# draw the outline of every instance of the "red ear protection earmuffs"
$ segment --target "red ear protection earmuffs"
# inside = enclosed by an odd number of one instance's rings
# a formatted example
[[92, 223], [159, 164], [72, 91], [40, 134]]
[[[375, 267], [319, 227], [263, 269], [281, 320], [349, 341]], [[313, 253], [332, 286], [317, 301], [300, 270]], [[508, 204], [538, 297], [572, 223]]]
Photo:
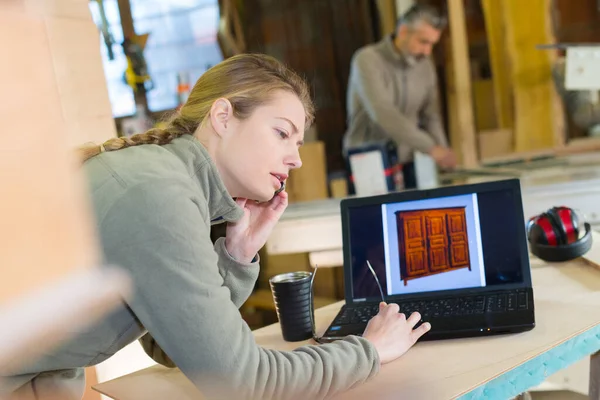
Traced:
[[554, 262], [567, 261], [582, 256], [591, 248], [592, 244], [591, 226], [587, 223], [584, 223], [585, 234], [581, 239], [579, 238], [581, 226], [580, 222], [575, 212], [571, 209], [567, 207], [554, 207], [544, 213], [534, 217], [529, 220], [527, 226], [527, 234], [531, 252], [542, 260]]

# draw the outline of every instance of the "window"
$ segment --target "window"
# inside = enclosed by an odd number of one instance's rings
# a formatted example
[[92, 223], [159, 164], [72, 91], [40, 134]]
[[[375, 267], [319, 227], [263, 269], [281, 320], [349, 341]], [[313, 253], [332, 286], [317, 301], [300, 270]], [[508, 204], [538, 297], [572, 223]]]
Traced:
[[[133, 91], [124, 81], [124, 72], [127, 67], [127, 62], [121, 44], [123, 41], [123, 35], [121, 26], [117, 0], [104, 0], [103, 5], [110, 32], [115, 42], [112, 46], [114, 56], [114, 60], [109, 60], [108, 52], [101, 34], [98, 39], [101, 41], [101, 53], [107, 84], [109, 97], [112, 107], [113, 117], [117, 118], [134, 114], [135, 110]], [[93, 19], [97, 26], [101, 26], [101, 21], [99, 8], [97, 1], [91, 1], [90, 6]]]
[[[171, 0], [167, 2], [163, 0], [130, 0], [136, 34], [150, 33], [144, 53], [154, 88], [147, 93], [148, 107], [151, 112], [162, 111], [175, 108], [178, 104], [177, 89], [178, 77], [181, 73], [186, 76], [191, 85], [208, 69], [223, 59], [217, 40], [219, 13], [218, 0]], [[114, 46], [115, 60], [109, 62], [107, 51], [102, 52], [114, 117], [133, 115], [135, 108], [132, 91], [123, 80], [123, 73], [126, 67], [126, 60], [120, 45], [123, 39], [116, 0], [104, 0], [104, 5], [113, 38], [120, 44]], [[96, 4], [95, 20], [99, 22], [99, 15]]]

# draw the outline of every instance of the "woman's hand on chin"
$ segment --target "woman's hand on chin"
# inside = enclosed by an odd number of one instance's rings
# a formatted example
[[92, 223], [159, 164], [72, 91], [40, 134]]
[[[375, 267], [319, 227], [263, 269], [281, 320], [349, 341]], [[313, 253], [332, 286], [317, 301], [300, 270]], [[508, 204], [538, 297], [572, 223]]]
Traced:
[[243, 209], [244, 213], [243, 217], [238, 221], [234, 223], [228, 223], [226, 230], [226, 238], [225, 245], [228, 252], [236, 261], [244, 263], [250, 263], [254, 258], [258, 252], [265, 244], [275, 225], [278, 221], [288, 205], [288, 195], [286, 191], [282, 191], [267, 202], [260, 203], [242, 198], [237, 198], [236, 203]]

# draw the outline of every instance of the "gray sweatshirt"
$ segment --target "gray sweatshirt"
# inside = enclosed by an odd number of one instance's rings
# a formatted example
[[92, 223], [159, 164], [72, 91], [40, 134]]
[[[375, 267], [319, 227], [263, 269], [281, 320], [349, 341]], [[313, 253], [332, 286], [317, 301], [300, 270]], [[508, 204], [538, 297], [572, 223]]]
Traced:
[[418, 61], [406, 57], [396, 50], [391, 36], [387, 36], [379, 42], [359, 49], [352, 58], [348, 87], [347, 100], [348, 128], [343, 141], [344, 152], [353, 147], [371, 142], [391, 139], [395, 141], [398, 147], [399, 162], [411, 161], [415, 150], [428, 153], [434, 145], [447, 146], [447, 141], [444, 131], [439, 108], [437, 78], [433, 63], [428, 58]]
[[176, 366], [209, 398], [250, 398], [255, 399], [324, 398], [363, 382], [378, 373], [380, 362], [375, 348], [365, 339], [353, 336], [332, 344], [304, 346], [289, 352], [264, 349], [256, 345], [252, 332], [242, 318], [238, 309], [250, 295], [259, 273], [258, 261], [246, 264], [237, 262], [226, 252], [223, 237], [213, 245], [210, 238], [211, 223], [238, 220], [244, 213], [227, 192], [214, 164], [203, 146], [194, 137], [186, 135], [165, 146], [144, 145], [102, 154], [89, 160], [84, 167], [89, 181], [93, 204], [106, 262], [126, 269], [133, 279], [135, 292], [133, 298], [88, 330], [25, 368], [0, 370], [0, 376], [8, 377], [0, 386], [0, 398], [18, 388], [25, 392], [35, 387], [51, 391], [66, 387], [82, 388], [74, 381], [84, 378], [80, 368], [100, 363], [127, 345], [141, 338], [145, 350], [158, 362], [168, 366]]

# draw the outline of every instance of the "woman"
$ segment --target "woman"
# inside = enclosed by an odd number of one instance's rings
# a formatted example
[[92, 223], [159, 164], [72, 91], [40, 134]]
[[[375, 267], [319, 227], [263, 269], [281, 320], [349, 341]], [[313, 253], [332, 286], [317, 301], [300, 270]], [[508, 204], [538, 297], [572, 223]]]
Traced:
[[[13, 386], [44, 388], [48, 391], [70, 390], [81, 397], [81, 367], [98, 364], [140, 337], [147, 353], [163, 365], [179, 367], [207, 398], [324, 398], [365, 381], [377, 373], [381, 364], [394, 360], [407, 351], [429, 328], [429, 323], [412, 330], [421, 316], [415, 314], [406, 319], [395, 304], [381, 304], [379, 314], [372, 319], [363, 335], [320, 346], [304, 346], [290, 353], [259, 348], [238, 310], [251, 293], [259, 271], [258, 252], [288, 204], [284, 190], [273, 195], [288, 176], [290, 170], [301, 166], [298, 148], [302, 143], [304, 131], [314, 118], [308, 87], [299, 77], [272, 58], [259, 55], [242, 55], [230, 58], [207, 71], [197, 82], [186, 103], [166, 127], [128, 138], [113, 138], [101, 145], [85, 149], [85, 166], [106, 262], [125, 268], [133, 278], [135, 294], [131, 300], [88, 331], [12, 378]], [[227, 222], [226, 235], [213, 245], [210, 239], [210, 224]]]

